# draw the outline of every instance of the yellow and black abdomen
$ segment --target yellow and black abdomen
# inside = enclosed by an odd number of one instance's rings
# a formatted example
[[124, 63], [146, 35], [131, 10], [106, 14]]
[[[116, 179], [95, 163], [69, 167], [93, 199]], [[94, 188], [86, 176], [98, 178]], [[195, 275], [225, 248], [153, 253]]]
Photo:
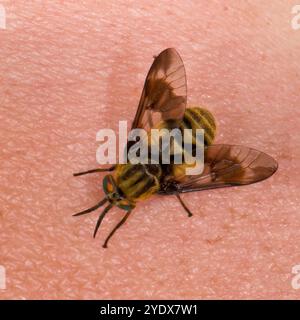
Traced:
[[[216, 124], [213, 115], [207, 110], [203, 108], [197, 107], [193, 107], [191, 108], [187, 108], [184, 114], [184, 116], [181, 122], [180, 128], [184, 134], [183, 129], [192, 129], [192, 152], [193, 152], [192, 156], [195, 156], [194, 152], [197, 147], [196, 132], [197, 129], [204, 129], [204, 145], [208, 146], [212, 144], [216, 134]], [[184, 163], [182, 164], [173, 164], [171, 170], [172, 174], [176, 179], [180, 180], [185, 176], [187, 167], [192, 168], [196, 164], [190, 164]], [[184, 152], [188, 152], [186, 149]]]
[[160, 184], [160, 179], [162, 172], [160, 165], [134, 164], [129, 163], [127, 164], [123, 164], [117, 165], [116, 172], [116, 182], [118, 187], [126, 197], [129, 200], [133, 202], [141, 200], [148, 198], [159, 190]]
[[203, 108], [198, 107], [186, 108], [183, 119], [181, 129], [192, 129], [193, 135], [193, 143], [196, 139], [196, 129], [204, 129], [204, 144], [207, 146], [212, 144], [215, 137], [216, 131], [216, 124], [213, 115], [207, 110]]

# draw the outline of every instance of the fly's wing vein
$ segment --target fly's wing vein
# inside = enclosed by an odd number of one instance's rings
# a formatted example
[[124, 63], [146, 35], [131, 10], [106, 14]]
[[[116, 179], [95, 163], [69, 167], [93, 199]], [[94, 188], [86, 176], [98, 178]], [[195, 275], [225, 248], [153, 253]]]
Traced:
[[[214, 145], [206, 147], [204, 158], [204, 170], [202, 174], [198, 175], [183, 176], [180, 180], [176, 181], [176, 180], [165, 183], [165, 187], [163, 190], [163, 185], [159, 193], [163, 194], [182, 193], [217, 188], [252, 184], [266, 179], [276, 172], [278, 165], [275, 159], [269, 155], [260, 151], [243, 146], [231, 145], [222, 144], [224, 145]], [[173, 179], [169, 175], [168, 179]]]
[[181, 58], [176, 50], [172, 48], [168, 48], [160, 53], [155, 59], [147, 75], [137, 111], [132, 125], [132, 129], [137, 128], [142, 128], [146, 130], [156, 127], [159, 122], [163, 120], [181, 120], [184, 114], [187, 98], [187, 90], [185, 69]]

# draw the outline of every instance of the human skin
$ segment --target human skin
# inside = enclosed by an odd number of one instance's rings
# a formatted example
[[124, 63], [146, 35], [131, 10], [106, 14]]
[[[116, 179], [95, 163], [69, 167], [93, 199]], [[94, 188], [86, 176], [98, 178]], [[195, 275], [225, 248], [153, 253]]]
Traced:
[[[7, 17], [7, 29], [0, 31], [1, 184], [0, 239], [0, 263], [6, 270], [6, 290], [0, 290], [0, 299], [264, 299], [298, 299], [300, 292], [291, 286], [293, 266], [300, 264], [299, 174], [300, 80], [300, 31], [291, 27], [293, 1], [178, 1], [20, 1], [2, 1]], [[110, 210], [95, 240], [91, 236], [101, 209], [76, 219], [72, 214], [96, 204], [103, 197], [102, 184], [103, 174], [99, 173], [75, 178], [72, 173], [97, 167], [95, 155], [98, 144], [95, 138], [98, 130], [104, 128], [118, 129], [118, 120], [133, 120], [145, 77], [155, 54], [168, 47], [175, 47], [184, 60], [188, 79], [188, 104], [205, 106], [215, 115], [218, 127], [217, 143], [243, 144], [268, 153], [279, 162], [279, 170], [270, 179], [253, 185], [186, 194], [182, 197], [195, 215], [189, 219], [175, 197], [155, 196], [138, 205], [126, 223], [111, 240], [108, 249], [102, 249], [103, 240], [125, 213], [119, 209]]]

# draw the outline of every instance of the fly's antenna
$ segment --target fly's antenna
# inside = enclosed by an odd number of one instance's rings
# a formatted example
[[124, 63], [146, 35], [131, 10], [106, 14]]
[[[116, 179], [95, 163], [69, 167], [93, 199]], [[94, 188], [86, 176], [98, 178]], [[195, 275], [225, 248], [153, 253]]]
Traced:
[[90, 208], [75, 214], [72, 216], [78, 216], [86, 214], [91, 212], [97, 209], [103, 205], [107, 202], [107, 198], [106, 197], [99, 202], [99, 203], [94, 206]]
[[97, 224], [96, 224], [93, 236], [95, 239], [98, 230], [100, 226], [103, 219], [108, 212], [113, 206], [113, 205], [111, 202], [103, 211], [100, 215], [98, 219]]

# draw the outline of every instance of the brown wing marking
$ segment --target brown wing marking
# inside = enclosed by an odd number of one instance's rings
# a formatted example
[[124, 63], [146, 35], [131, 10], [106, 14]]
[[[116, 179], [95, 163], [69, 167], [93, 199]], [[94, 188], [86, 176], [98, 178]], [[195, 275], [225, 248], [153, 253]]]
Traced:
[[159, 54], [155, 59], [147, 75], [142, 93], [136, 115], [132, 125], [132, 129], [137, 128], [143, 128], [148, 130], [154, 127], [162, 120], [177, 120], [183, 117], [186, 105], [187, 95], [187, 90], [185, 69], [181, 58], [175, 49], [169, 48]]
[[[165, 189], [160, 191], [160, 193], [165, 194], [176, 193], [175, 191], [181, 193], [217, 188], [251, 184], [266, 179], [276, 172], [278, 165], [275, 159], [267, 154], [254, 149], [243, 146], [233, 145], [213, 145], [206, 148], [205, 153], [205, 161], [204, 170], [201, 175], [189, 176], [185, 176], [179, 181], [168, 182], [165, 186]], [[168, 183], [170, 187], [168, 189]]]

